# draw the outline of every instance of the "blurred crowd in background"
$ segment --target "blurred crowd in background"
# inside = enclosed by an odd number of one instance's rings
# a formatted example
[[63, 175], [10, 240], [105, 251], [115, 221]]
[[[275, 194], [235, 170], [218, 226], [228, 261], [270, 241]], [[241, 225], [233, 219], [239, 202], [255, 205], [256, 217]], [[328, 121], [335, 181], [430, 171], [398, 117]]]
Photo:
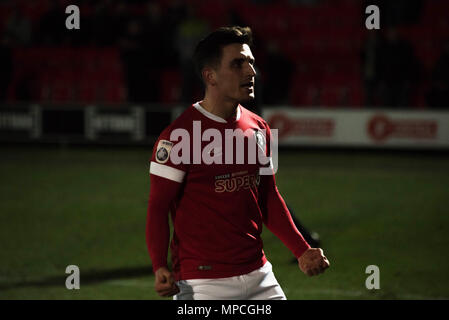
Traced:
[[[256, 103], [260, 105], [322, 106], [331, 107], [449, 108], [449, 0], [396, 0], [392, 1], [332, 0], [234, 0], [227, 1], [180, 0], [91, 0], [77, 1], [55, 0], [8, 0], [0, 2], [0, 100], [6, 103], [26, 102], [49, 103], [96, 103], [115, 104], [130, 103], [176, 105], [193, 103], [202, 97], [202, 86], [194, 74], [191, 58], [196, 43], [209, 32], [221, 26], [232, 25], [251, 26], [255, 37], [253, 50], [256, 60]], [[367, 30], [365, 26], [365, 7], [371, 4], [380, 6], [381, 30]], [[65, 10], [71, 3], [80, 7], [80, 30], [69, 30], [64, 26], [68, 15]]]

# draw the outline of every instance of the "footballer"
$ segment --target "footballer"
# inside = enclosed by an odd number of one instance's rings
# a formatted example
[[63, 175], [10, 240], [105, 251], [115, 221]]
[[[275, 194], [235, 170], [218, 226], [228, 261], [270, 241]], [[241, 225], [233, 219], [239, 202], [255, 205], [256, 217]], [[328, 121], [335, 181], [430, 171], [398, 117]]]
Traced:
[[[243, 161], [225, 162], [225, 157], [235, 160], [238, 155], [236, 150], [223, 147], [214, 148], [208, 153], [218, 160], [212, 163], [204, 161], [175, 161], [174, 153], [178, 154], [179, 130], [190, 133], [190, 142], [187, 154], [191, 159], [199, 153], [192, 149], [195, 137], [193, 122], [200, 123], [202, 131], [213, 130], [225, 137], [227, 129], [244, 135], [247, 140], [254, 139], [259, 147], [270, 157], [271, 131], [266, 122], [259, 116], [239, 104], [254, 99], [255, 60], [251, 51], [252, 35], [250, 27], [221, 27], [200, 41], [195, 50], [194, 61], [205, 88], [204, 98], [189, 107], [161, 133], [155, 144], [150, 162], [150, 186], [146, 230], [146, 240], [155, 275], [155, 289], [159, 295], [177, 300], [225, 300], [234, 299], [285, 300], [286, 296], [275, 277], [270, 263], [265, 256], [261, 235], [263, 224], [288, 247], [297, 259], [300, 270], [310, 277], [324, 272], [330, 265], [321, 248], [311, 248], [295, 226], [287, 207], [276, 186], [274, 170], [269, 174], [260, 174], [260, 170], [265, 164]], [[173, 235], [170, 246], [172, 263], [170, 271], [167, 261], [170, 239], [169, 214], [173, 225]], [[202, 149], [209, 142], [200, 140]], [[245, 149], [245, 160], [249, 152]]]

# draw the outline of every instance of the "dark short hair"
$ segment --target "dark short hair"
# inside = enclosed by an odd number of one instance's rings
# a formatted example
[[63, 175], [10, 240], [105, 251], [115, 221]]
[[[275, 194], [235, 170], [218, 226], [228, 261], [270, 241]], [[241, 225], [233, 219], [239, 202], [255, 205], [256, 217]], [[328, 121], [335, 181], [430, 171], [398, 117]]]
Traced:
[[253, 41], [252, 32], [249, 27], [231, 26], [233, 27], [222, 27], [211, 33], [199, 42], [195, 50], [193, 57], [193, 61], [195, 66], [195, 70], [200, 79], [202, 80], [202, 71], [205, 66], [214, 67], [218, 67], [222, 57], [222, 48], [227, 45], [235, 43], [246, 44], [251, 46]]

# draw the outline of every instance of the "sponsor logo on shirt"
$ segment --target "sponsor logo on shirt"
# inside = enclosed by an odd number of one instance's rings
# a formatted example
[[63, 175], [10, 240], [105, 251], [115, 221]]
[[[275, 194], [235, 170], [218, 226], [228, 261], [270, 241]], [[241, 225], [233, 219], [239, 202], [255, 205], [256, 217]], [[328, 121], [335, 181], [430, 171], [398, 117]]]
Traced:
[[242, 172], [237, 172], [230, 174], [221, 175], [215, 177], [215, 192], [219, 193], [226, 192], [234, 192], [243, 189], [257, 188], [260, 183], [260, 174], [250, 174], [246, 171], [240, 171]]

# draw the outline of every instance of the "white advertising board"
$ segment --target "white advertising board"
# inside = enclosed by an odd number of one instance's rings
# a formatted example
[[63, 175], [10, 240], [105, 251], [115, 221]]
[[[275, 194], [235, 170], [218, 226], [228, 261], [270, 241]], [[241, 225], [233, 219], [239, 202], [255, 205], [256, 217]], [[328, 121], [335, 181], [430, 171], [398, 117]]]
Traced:
[[271, 109], [264, 109], [263, 116], [272, 129], [278, 129], [279, 146], [341, 146], [354, 147], [361, 146], [390, 148], [449, 148], [449, 112], [419, 111], [361, 110], [335, 110], [317, 109], [313, 110], [285, 108], [275, 108]]

